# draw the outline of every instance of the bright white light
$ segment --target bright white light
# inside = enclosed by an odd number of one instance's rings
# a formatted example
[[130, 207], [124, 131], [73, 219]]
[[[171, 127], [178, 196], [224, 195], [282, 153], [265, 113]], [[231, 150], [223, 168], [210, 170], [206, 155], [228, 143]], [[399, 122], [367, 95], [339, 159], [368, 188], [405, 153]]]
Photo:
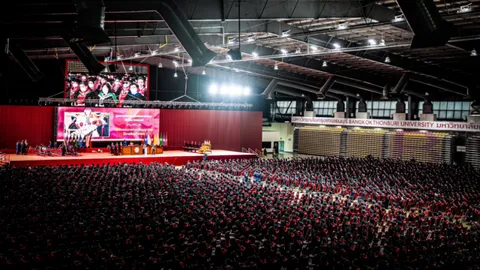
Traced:
[[477, 51], [474, 49], [472, 49], [471, 54], [471, 56], [475, 57], [476, 55], [477, 57]]
[[248, 37], [247, 41], [250, 42], [254, 42], [255, 40], [255, 38], [253, 37]]
[[229, 86], [225, 84], [221, 86], [221, 88], [220, 93], [223, 95], [229, 94], [228, 93], [230, 89], [230, 86]]
[[206, 71], [204, 69], [202, 72], [202, 75], [206, 75]]
[[368, 41], [369, 45], [373, 46], [376, 45], [377, 45], [377, 44], [376, 40], [372, 39], [369, 39]]
[[402, 14], [400, 15], [395, 16], [393, 20], [392, 20], [394, 23], [401, 22], [405, 20], [404, 17], [404, 15]]
[[469, 4], [464, 6], [461, 6], [459, 10], [458, 9], [457, 13], [466, 13], [471, 12], [472, 8], [471, 7], [472, 3]]
[[156, 55], [158, 52], [155, 50], [151, 52], [151, 55]]
[[188, 59], [189, 64], [190, 63], [193, 63], [193, 60], [192, 59]]
[[391, 60], [388, 55], [385, 59], [385, 63], [391, 63]]
[[286, 49], [281, 49], [282, 54], [286, 55], [288, 52]]
[[259, 53], [253, 52], [252, 54], [254, 58], [258, 58], [259, 55], [257, 54]]
[[296, 48], [296, 52], [297, 54], [301, 53], [301, 48]]
[[141, 54], [142, 53], [139, 52], [135, 53], [135, 57], [139, 57]]
[[244, 96], [250, 95], [251, 91], [252, 90], [248, 87], [244, 87], [243, 91], [243, 95], [246, 95]]
[[218, 92], [218, 88], [217, 84], [214, 83], [210, 85], [209, 88], [209, 93], [212, 94], [217, 94]]
[[274, 70], [278, 70], [279, 68], [277, 64], [276, 65], [275, 63]]
[[158, 64], [158, 68], [163, 68], [163, 64], [161, 62]]
[[178, 62], [176, 61], [171, 62], [173, 63], [176, 68], [178, 66]]
[[337, 43], [334, 43], [333, 46], [335, 49], [340, 49], [341, 47], [341, 45]]
[[133, 71], [133, 67], [131, 65], [128, 70], [131, 71]]
[[284, 32], [283, 30], [281, 35], [282, 37], [286, 37], [290, 36], [289, 32], [291, 31], [289, 30], [285, 30]]
[[322, 66], [323, 67], [327, 67], [328, 65], [326, 61], [324, 59]]
[[313, 46], [312, 44], [311, 49], [311, 50], [315, 52], [316, 50], [317, 52], [318, 48], [317, 46]]
[[347, 23], [341, 23], [343, 24], [339, 24], [337, 27], [337, 29], [342, 30], [349, 28], [348, 27]]
[[228, 61], [232, 61], [232, 57], [229, 55], [227, 55], [226, 58]]
[[229, 39], [228, 42], [228, 44], [234, 44], [235, 43], [235, 39]]
[[379, 43], [379, 46], [385, 46], [386, 44], [384, 39], [381, 39]]
[[242, 88], [240, 86], [236, 85], [231, 87], [231, 91], [230, 94], [233, 95], [238, 96], [242, 94]]
[[178, 76], [177, 72], [175, 72], [174, 75], [175, 78], [179, 77]]
[[174, 51], [177, 52], [179, 52], [181, 50], [177, 47], [175, 47]]

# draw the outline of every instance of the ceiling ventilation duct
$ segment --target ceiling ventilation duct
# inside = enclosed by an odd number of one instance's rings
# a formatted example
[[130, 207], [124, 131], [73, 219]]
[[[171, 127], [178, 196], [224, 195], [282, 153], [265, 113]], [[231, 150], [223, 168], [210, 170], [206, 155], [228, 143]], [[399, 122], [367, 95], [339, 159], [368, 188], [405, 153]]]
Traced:
[[454, 29], [453, 25], [442, 19], [440, 14], [433, 0], [396, 0], [406, 19], [410, 27], [414, 33], [414, 37], [411, 46], [412, 49], [419, 48], [436, 47], [445, 45], [454, 33]]
[[182, 12], [172, 0], [162, 0], [160, 3], [160, 8], [156, 9], [163, 18], [170, 29], [175, 35], [192, 59], [192, 66], [196, 67], [200, 66], [204, 66], [210, 62], [210, 60], [214, 58], [216, 54], [208, 49], [207, 48], [197, 34], [190, 23]]
[[64, 39], [68, 44], [72, 50], [87, 69], [91, 75], [97, 75], [101, 73], [105, 68], [96, 58], [85, 44], [71, 42], [71, 37], [69, 36], [65, 36]]
[[18, 44], [12, 45], [14, 44], [9, 44], [9, 40], [7, 38], [5, 47], [5, 51], [9, 57], [19, 65], [33, 82], [39, 81], [44, 75], [20, 47]]

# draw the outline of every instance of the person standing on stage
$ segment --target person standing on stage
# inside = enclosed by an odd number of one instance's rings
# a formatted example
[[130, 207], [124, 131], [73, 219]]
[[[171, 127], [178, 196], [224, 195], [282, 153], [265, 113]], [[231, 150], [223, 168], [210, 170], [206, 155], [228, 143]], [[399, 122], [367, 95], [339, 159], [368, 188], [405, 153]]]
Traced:
[[24, 140], [24, 153], [22, 154], [27, 155], [28, 153], [28, 141], [26, 140]]
[[155, 155], [156, 153], [156, 147], [155, 143], [152, 147], [152, 154]]
[[19, 154], [21, 150], [21, 142], [19, 141], [17, 141], [16, 146], [16, 155], [20, 155]]
[[66, 152], [66, 146], [67, 145], [63, 144], [61, 145], [62, 155], [63, 156], [65, 156]]

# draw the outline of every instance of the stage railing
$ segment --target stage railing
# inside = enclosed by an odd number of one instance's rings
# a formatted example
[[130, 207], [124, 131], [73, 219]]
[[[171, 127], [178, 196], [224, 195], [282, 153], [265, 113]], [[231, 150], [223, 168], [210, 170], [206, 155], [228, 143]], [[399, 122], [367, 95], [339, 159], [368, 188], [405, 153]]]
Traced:
[[257, 149], [254, 150], [258, 157], [261, 157], [262, 155], [262, 151], [261, 151]]
[[242, 152], [244, 153], [248, 153], [248, 150], [246, 148], [242, 147]]
[[[131, 100], [125, 100], [121, 103], [123, 107], [139, 106], [147, 108], [191, 108], [228, 108], [245, 109], [249, 109], [253, 107], [253, 104], [241, 103], [229, 103], [207, 102], [188, 102], [166, 101], [153, 101]], [[55, 104], [65, 106], [75, 106], [76, 99], [60, 98], [39, 98], [38, 105], [46, 105]], [[83, 103], [94, 107], [103, 106], [107, 104], [117, 105], [120, 102], [113, 100], [107, 100], [101, 101], [98, 99], [86, 99]]]

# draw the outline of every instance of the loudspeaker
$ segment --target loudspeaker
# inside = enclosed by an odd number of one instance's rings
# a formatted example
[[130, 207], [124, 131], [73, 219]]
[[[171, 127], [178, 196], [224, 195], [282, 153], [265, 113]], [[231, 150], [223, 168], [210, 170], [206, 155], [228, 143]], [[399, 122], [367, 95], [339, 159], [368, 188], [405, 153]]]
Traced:
[[433, 0], [396, 0], [406, 19], [410, 27], [415, 34], [411, 46], [412, 49], [417, 48], [422, 48], [442, 46], [445, 45], [454, 33], [455, 29], [452, 24], [442, 19], [440, 14]]
[[18, 44], [12, 45], [14, 44], [8, 44], [5, 50], [6, 50], [8, 55], [22, 68], [32, 81], [36, 82], [37, 81], [38, 81], [45, 76], [30, 59], [26, 54], [20, 47]]
[[93, 45], [105, 43], [110, 42], [108, 35], [104, 32], [105, 9], [103, 2], [104, 1], [83, 0], [81, 1], [76, 1], [77, 13], [77, 21], [76, 25], [75, 30], [70, 41], [74, 43], [84, 43], [87, 45]]
[[425, 101], [423, 105], [423, 114], [433, 114], [433, 104], [429, 101]]
[[173, 0], [163, 0], [159, 2], [161, 7], [157, 10], [163, 18], [165, 22], [178, 39], [179, 41], [193, 60], [192, 66], [196, 67], [200, 66], [204, 66], [210, 62], [210, 60], [214, 58], [216, 54], [208, 49], [206, 47], [185, 16], [175, 3]]

